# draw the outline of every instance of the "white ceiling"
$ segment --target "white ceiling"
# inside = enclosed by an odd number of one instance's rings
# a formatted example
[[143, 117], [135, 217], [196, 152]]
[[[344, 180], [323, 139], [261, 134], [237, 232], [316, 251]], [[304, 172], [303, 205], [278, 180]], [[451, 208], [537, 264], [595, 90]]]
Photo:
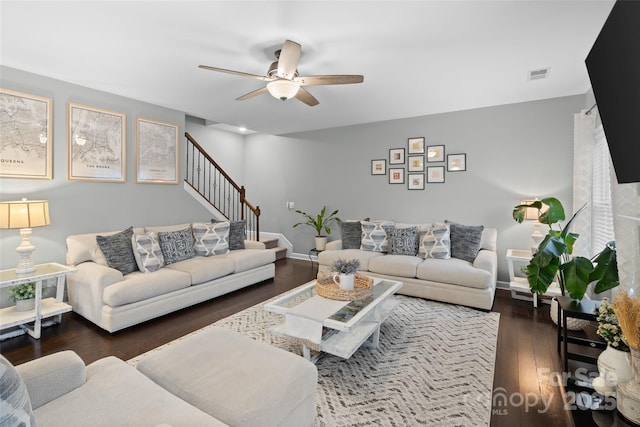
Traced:
[[[282, 134], [586, 93], [590, 86], [584, 61], [615, 1], [611, 0], [529, 1], [288, 1], [8, 1], [0, 1], [1, 37], [0, 64], [177, 110], [200, 118], [270, 134]], [[302, 55], [298, 68], [301, 75], [326, 74], [364, 74], [363, 84], [308, 87], [321, 104], [312, 108], [296, 100], [279, 101], [266, 94], [242, 102], [234, 99], [261, 86], [264, 82], [200, 69], [199, 64], [263, 75], [274, 58], [273, 53], [287, 38], [302, 44]], [[550, 67], [548, 79], [528, 82], [528, 71]]]

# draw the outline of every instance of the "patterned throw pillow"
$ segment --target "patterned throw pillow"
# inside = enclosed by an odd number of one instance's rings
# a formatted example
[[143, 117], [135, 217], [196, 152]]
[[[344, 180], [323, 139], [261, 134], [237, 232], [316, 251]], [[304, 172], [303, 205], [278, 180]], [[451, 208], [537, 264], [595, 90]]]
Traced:
[[390, 248], [389, 239], [389, 235], [395, 227], [393, 221], [361, 221], [362, 230], [361, 239], [361, 243], [360, 250], [379, 252], [389, 252]]
[[241, 220], [239, 221], [234, 221], [230, 223], [229, 240], [229, 250], [233, 250], [244, 249], [245, 245], [244, 243], [246, 235], [246, 220]]
[[25, 383], [15, 368], [4, 356], [0, 355], [0, 384], [3, 384], [0, 388], [0, 424], [4, 426], [36, 426], [33, 414], [29, 395]]
[[230, 223], [226, 221], [208, 224], [206, 223], [195, 223], [192, 225], [194, 240], [195, 238], [194, 249], [195, 253], [200, 256], [209, 256], [229, 253], [229, 241]]
[[480, 249], [481, 237], [485, 226], [467, 226], [446, 220], [444, 221], [450, 225], [451, 245], [451, 257], [465, 260], [470, 262], [474, 261]]
[[451, 257], [450, 232], [449, 224], [443, 223], [436, 223], [426, 229], [425, 233], [420, 242], [420, 246], [418, 255], [423, 258], [448, 259]]
[[187, 259], [191, 258], [195, 255], [193, 244], [193, 237], [190, 227], [178, 231], [166, 232], [158, 232], [159, 241], [162, 253], [165, 261], [165, 265], [167, 265]]
[[123, 274], [127, 274], [138, 270], [132, 247], [133, 226], [129, 228], [118, 233], [108, 236], [96, 235], [96, 240], [107, 261], [107, 265], [112, 268], [119, 270]]
[[390, 254], [397, 255], [408, 255], [415, 256], [417, 252], [418, 240], [417, 241], [418, 233], [418, 226], [413, 227], [399, 228], [394, 228], [390, 236], [391, 246], [391, 250]]
[[132, 242], [135, 259], [139, 270], [145, 273], [153, 272], [158, 270], [164, 266], [164, 258], [158, 240], [157, 234], [154, 232], [148, 232], [145, 234], [134, 234], [132, 237]]

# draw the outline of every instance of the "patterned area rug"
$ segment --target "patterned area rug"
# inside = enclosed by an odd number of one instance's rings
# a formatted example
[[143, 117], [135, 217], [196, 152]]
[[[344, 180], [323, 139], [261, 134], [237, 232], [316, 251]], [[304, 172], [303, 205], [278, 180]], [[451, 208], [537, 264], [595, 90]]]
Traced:
[[[317, 405], [316, 426], [326, 427], [343, 426], [486, 426], [490, 425], [491, 403], [499, 314], [398, 295], [400, 303], [381, 328], [379, 349], [361, 348], [348, 361], [331, 355], [323, 355], [317, 362], [319, 378], [316, 401]], [[282, 316], [264, 312], [262, 303], [219, 321], [215, 324], [296, 353], [301, 354], [299, 346], [290, 344], [282, 338], [272, 337], [267, 331], [269, 327], [282, 322]], [[128, 361], [134, 365], [145, 354]], [[202, 329], [179, 339], [199, 333]], [[174, 342], [150, 351], [156, 351]]]

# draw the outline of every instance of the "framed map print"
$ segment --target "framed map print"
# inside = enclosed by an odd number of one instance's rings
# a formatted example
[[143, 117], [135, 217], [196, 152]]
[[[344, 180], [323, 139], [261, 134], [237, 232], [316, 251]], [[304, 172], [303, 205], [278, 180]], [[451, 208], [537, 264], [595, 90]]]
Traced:
[[136, 123], [136, 183], [178, 184], [178, 125], [141, 118], [137, 118]]
[[68, 103], [68, 125], [67, 129], [68, 145], [67, 177], [69, 180], [88, 181], [117, 182], [125, 182], [126, 178], [125, 160], [126, 154], [126, 119], [125, 114], [76, 104]]
[[0, 178], [52, 179], [52, 99], [0, 88]]

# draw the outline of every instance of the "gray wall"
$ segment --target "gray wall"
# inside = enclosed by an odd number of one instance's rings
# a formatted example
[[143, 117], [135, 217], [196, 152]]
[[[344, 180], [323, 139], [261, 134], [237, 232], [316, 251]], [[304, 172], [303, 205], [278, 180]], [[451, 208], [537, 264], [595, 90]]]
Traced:
[[[2, 201], [17, 200], [23, 197], [49, 200], [51, 225], [33, 229], [31, 242], [37, 247], [32, 257], [35, 263], [52, 262], [65, 263], [65, 237], [72, 234], [118, 230], [131, 226], [166, 225], [210, 218], [210, 214], [183, 189], [185, 149], [184, 139], [185, 121], [184, 113], [105, 93], [5, 67], [0, 67], [0, 87], [46, 97], [53, 98], [53, 180], [0, 179], [0, 197]], [[114, 111], [126, 113], [126, 183], [108, 183], [68, 181], [66, 177], [67, 134], [66, 113], [67, 101]], [[137, 116], [179, 124], [179, 172], [177, 185], [135, 184], [135, 120]], [[15, 251], [20, 242], [18, 230], [1, 230], [0, 269], [11, 268], [17, 264], [18, 257]]]
[[[285, 136], [250, 135], [246, 138], [245, 159], [245, 184], [262, 209], [261, 230], [284, 233], [294, 244], [294, 252], [306, 254], [313, 245], [313, 232], [307, 228], [291, 228], [301, 217], [293, 211], [286, 208], [286, 201], [294, 201], [297, 209], [315, 214], [325, 203], [330, 209], [339, 209], [341, 219], [358, 219], [366, 217], [395, 220], [399, 222], [433, 222], [447, 219], [467, 224], [480, 224], [498, 229], [499, 280], [508, 281], [505, 255], [508, 248], [529, 248], [533, 224], [516, 224], [511, 216], [512, 208], [523, 198], [555, 196], [571, 207], [572, 198], [573, 114], [585, 106], [585, 95], [524, 103], [330, 129]], [[388, 159], [389, 148], [407, 148], [407, 138], [424, 136], [428, 145], [445, 145], [446, 153], [467, 153], [467, 172], [447, 173], [445, 184], [427, 184], [424, 191], [409, 191], [406, 185], [390, 185], [387, 176], [370, 176], [370, 160], [375, 159]], [[335, 226], [330, 238], [339, 238], [339, 228]]]

